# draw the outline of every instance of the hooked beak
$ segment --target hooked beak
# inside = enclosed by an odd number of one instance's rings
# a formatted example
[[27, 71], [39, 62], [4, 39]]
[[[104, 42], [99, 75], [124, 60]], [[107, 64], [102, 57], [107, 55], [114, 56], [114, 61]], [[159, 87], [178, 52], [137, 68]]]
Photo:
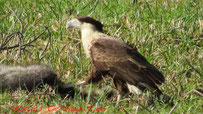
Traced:
[[72, 21], [68, 21], [66, 24], [66, 29], [74, 27], [73, 24], [73, 22]]
[[81, 22], [77, 19], [73, 19], [71, 20], [66, 23], [66, 27], [67, 29], [70, 28], [80, 28], [81, 24]]

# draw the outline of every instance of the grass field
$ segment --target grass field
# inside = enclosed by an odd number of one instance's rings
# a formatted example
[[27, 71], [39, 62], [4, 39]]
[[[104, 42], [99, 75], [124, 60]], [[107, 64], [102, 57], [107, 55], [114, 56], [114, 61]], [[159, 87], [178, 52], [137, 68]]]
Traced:
[[[166, 104], [161, 104], [156, 101], [154, 107], [147, 106], [146, 102], [141, 99], [142, 95], [138, 98], [137, 96], [130, 96], [132, 100], [129, 101], [124, 99], [118, 106], [115, 106], [116, 97], [110, 100], [106, 100], [104, 89], [113, 88], [112, 80], [107, 80], [110, 82], [102, 82], [94, 85], [90, 84], [82, 88], [91, 91], [98, 90], [100, 93], [93, 102], [89, 97], [86, 101], [78, 95], [73, 99], [63, 99], [58, 95], [34, 94], [21, 90], [12, 94], [7, 92], [0, 93], [0, 112], [12, 112], [11, 108], [24, 107], [29, 106], [36, 109], [36, 111], [33, 110], [30, 112], [35, 113], [42, 109], [52, 106], [53, 107], [70, 106], [74, 108], [83, 108], [79, 113], [84, 113], [87, 106], [92, 106], [100, 108], [105, 108], [105, 111], [95, 111], [91, 113], [171, 113], [190, 113], [192, 114], [203, 113], [203, 94], [196, 90], [202, 91], [203, 85], [203, 2], [200, 0], [135, 0], [135, 4], [130, 0], [84, 0], [50, 0], [0, 0], [0, 45], [5, 38], [14, 33], [13, 37], [6, 46], [12, 46], [19, 42], [20, 36], [24, 39], [19, 43], [24, 44], [36, 38], [39, 38], [21, 50], [20, 46], [12, 49], [0, 51], [0, 64], [8, 64], [12, 65], [40, 63], [47, 64], [53, 67], [54, 71], [58, 74], [59, 78], [65, 82], [83, 80], [91, 68], [91, 63], [90, 59], [86, 58], [81, 45], [80, 34], [77, 30], [72, 29], [67, 31], [65, 27], [67, 21], [78, 16], [90, 16], [102, 22], [105, 26], [104, 28], [105, 32], [125, 42], [129, 42], [135, 45], [140, 53], [146, 57], [148, 61], [157, 67], [163, 73], [166, 78], [166, 82], [160, 86], [161, 90], [173, 98], [175, 106], [171, 107]], [[47, 88], [35, 91], [46, 91]], [[73, 110], [68, 112], [78, 113]], [[58, 113], [64, 112], [58, 110]]]

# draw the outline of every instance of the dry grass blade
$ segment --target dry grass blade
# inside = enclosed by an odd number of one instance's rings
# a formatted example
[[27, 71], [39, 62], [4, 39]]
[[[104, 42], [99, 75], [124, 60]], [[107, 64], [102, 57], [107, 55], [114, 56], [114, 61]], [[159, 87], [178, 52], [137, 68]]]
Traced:
[[130, 99], [134, 101], [140, 106], [150, 113], [151, 111], [146, 107], [141, 104], [136, 100], [133, 100], [130, 96]]
[[198, 94], [203, 97], [203, 93], [202, 93], [199, 91], [195, 89], [194, 89], [190, 91], [186, 94], [189, 94], [193, 92]]
[[7, 6], [10, 11], [15, 15], [21, 26], [21, 33], [23, 33], [24, 27], [21, 20], [16, 13], [11, 7]]
[[40, 55], [40, 59], [41, 59], [45, 56], [43, 56], [44, 52], [47, 50], [49, 43], [50, 45], [51, 39], [51, 33], [49, 29], [47, 28], [49, 27], [45, 27], [45, 30], [47, 30], [48, 34], [49, 37], [47, 38], [49, 38], [45, 48], [44, 49]]
[[173, 114], [171, 113], [174, 112], [174, 111], [178, 105], [180, 103], [178, 102], [177, 102], [170, 111], [169, 114]]

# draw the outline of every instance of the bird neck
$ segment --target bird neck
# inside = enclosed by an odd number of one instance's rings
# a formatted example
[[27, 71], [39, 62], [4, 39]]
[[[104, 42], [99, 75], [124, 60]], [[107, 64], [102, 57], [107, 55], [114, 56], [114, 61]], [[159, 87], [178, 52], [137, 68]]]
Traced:
[[85, 52], [88, 57], [90, 57], [90, 52], [91, 42], [98, 37], [96, 37], [96, 34], [100, 33], [98, 30], [90, 28], [83, 28], [85, 29], [81, 29], [81, 34], [83, 47]]

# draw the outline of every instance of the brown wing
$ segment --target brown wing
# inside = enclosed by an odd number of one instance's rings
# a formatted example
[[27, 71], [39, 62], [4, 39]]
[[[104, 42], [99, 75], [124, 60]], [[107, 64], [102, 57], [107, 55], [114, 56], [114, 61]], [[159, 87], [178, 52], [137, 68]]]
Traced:
[[105, 70], [110, 72], [109, 73], [109, 74], [114, 77], [119, 78], [126, 81], [127, 83], [135, 85], [140, 82], [146, 83], [147, 84], [153, 87], [154, 84], [160, 84], [164, 82], [165, 80], [164, 76], [152, 65], [148, 63], [146, 59], [134, 49], [130, 47], [124, 43], [114, 39], [110, 39], [102, 38], [96, 40], [92, 42], [91, 51], [91, 56], [94, 66], [103, 71]]

